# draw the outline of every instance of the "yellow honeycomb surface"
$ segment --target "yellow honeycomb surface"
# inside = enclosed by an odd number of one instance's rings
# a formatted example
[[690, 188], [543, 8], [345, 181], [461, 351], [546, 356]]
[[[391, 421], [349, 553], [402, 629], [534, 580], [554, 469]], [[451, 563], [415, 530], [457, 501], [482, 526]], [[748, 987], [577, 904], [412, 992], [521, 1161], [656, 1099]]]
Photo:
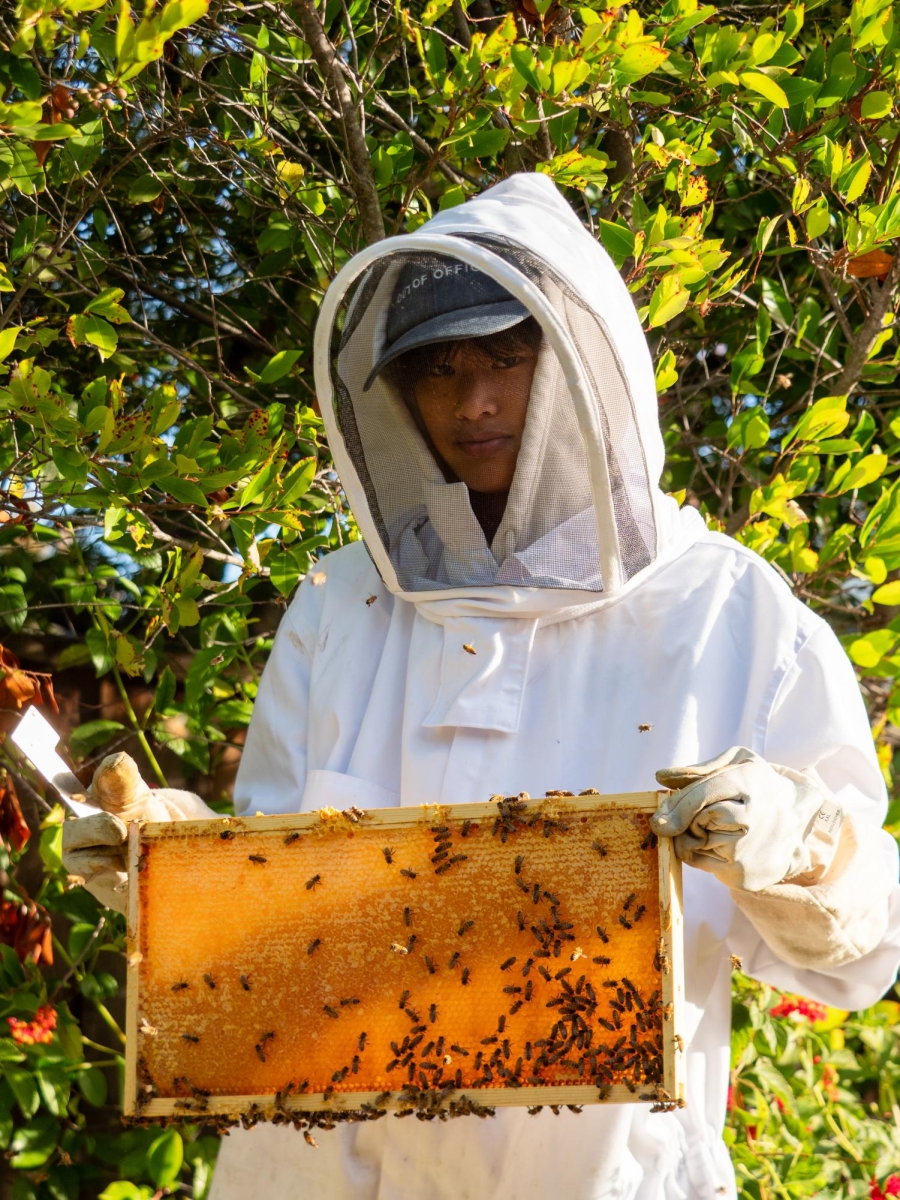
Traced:
[[430, 1090], [477, 1089], [486, 1104], [498, 1089], [552, 1085], [616, 1085], [643, 1091], [663, 1083], [658, 856], [646, 813], [617, 808], [577, 810], [509, 802], [475, 823], [454, 818], [451, 810], [410, 810], [410, 826], [399, 828], [339, 821], [293, 832], [253, 830], [253, 821], [210, 824], [210, 832], [147, 839], [140, 864], [139, 1073], [159, 1098], [183, 1096], [190, 1089], [216, 1096], [274, 1095], [290, 1085], [297, 1094], [399, 1092], [406, 1086]]

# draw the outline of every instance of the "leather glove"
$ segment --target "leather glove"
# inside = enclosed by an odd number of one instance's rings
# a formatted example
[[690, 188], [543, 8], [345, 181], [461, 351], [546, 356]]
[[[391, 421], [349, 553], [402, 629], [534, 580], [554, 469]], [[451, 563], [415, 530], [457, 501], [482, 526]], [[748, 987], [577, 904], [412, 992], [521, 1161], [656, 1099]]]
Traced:
[[177, 789], [150, 789], [140, 776], [136, 763], [129, 755], [122, 752], [105, 757], [95, 772], [89, 792], [89, 799], [104, 811], [89, 816], [66, 821], [63, 825], [62, 860], [68, 873], [83, 880], [85, 887], [105, 906], [124, 913], [127, 906], [127, 876], [125, 850], [128, 823], [136, 820], [159, 821], [214, 818], [219, 816], [195, 794]]
[[756, 892], [789, 879], [799, 884], [813, 884], [825, 874], [834, 856], [842, 814], [813, 770], [801, 772], [769, 763], [753, 751], [735, 746], [712, 760], [692, 766], [667, 768], [657, 772], [656, 778], [664, 787], [677, 789], [650, 819], [655, 834], [674, 838], [675, 855], [688, 864], [711, 872], [731, 889]]

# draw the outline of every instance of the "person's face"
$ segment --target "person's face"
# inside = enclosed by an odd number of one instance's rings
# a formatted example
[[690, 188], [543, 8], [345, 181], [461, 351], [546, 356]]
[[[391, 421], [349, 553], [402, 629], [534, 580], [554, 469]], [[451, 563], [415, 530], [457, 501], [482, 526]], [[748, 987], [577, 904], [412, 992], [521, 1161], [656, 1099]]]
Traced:
[[508, 491], [512, 483], [525, 424], [533, 376], [537, 358], [536, 351], [526, 346], [516, 348], [503, 357], [491, 359], [470, 342], [460, 342], [457, 347], [444, 347], [415, 385], [415, 397], [420, 416], [436, 451], [458, 479], [477, 492]]

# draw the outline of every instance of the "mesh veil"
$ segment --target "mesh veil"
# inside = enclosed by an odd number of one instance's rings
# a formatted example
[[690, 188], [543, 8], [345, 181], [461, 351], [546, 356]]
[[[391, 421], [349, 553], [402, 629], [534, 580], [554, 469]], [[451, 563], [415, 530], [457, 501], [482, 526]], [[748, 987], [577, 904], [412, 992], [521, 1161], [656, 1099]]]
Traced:
[[[402, 380], [402, 371], [384, 371], [366, 391], [363, 386], [384, 345], [388, 309], [399, 272], [410, 264], [433, 267], [435, 255], [398, 250], [377, 260], [358, 281], [342, 311], [342, 328], [332, 355], [335, 410], [345, 445], [364, 491], [372, 521], [404, 591], [417, 592], [510, 584], [518, 586], [602, 591], [597, 525], [584, 442], [563, 370], [546, 337], [540, 342], [514, 476], [502, 517], [486, 526], [467, 487], [442, 463]], [[582, 363], [602, 423], [624, 579], [629, 578], [651, 562], [657, 549], [650, 481], [626, 377], [599, 317], [550, 266], [517, 244], [498, 237], [470, 237], [507, 261], [537, 285], [564, 325]]]

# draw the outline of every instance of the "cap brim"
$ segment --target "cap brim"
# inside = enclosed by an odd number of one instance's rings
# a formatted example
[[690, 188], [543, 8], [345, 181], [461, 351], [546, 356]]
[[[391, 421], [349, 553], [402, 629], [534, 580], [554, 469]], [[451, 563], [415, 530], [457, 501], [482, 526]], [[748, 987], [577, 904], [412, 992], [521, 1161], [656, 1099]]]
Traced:
[[434, 317], [414, 327], [395, 342], [381, 356], [364, 383], [363, 392], [368, 391], [375, 379], [388, 364], [409, 350], [441, 342], [489, 336], [510, 329], [530, 316], [530, 311], [520, 302], [512, 298], [508, 300], [459, 310]]

